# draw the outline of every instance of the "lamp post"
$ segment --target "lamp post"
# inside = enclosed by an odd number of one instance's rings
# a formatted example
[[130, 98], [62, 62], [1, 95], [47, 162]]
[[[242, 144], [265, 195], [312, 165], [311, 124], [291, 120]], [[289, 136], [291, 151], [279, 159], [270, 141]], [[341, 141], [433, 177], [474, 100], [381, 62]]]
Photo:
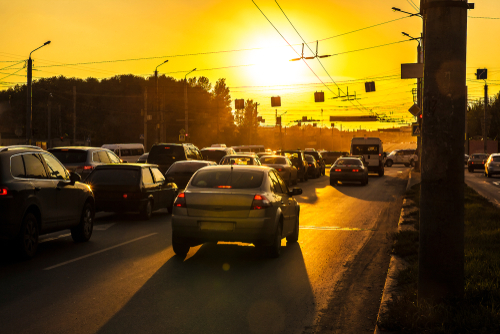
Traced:
[[30, 52], [28, 61], [27, 70], [27, 99], [26, 122], [26, 140], [28, 145], [31, 145], [32, 137], [32, 80], [32, 63], [31, 54], [35, 51], [51, 43], [51, 41], [47, 41], [41, 46], [37, 48]]
[[280, 139], [281, 149], [284, 150], [283, 144], [282, 129], [282, 121], [281, 117], [287, 113], [289, 111], [285, 111], [285, 112], [279, 115], [280, 119]]
[[188, 109], [187, 90], [187, 75], [188, 75], [196, 70], [196, 68], [195, 68], [189, 72], [185, 75], [184, 85], [185, 87], [184, 92], [185, 110], [185, 126], [186, 136], [190, 135], [189, 134], [188, 123]]
[[[155, 69], [155, 76], [156, 96], [156, 110], [157, 116], [159, 113], [159, 103], [158, 84], [158, 73], [157, 68], [162, 65], [168, 62], [168, 60], [165, 60], [165, 61], [158, 65]], [[161, 113], [160, 122], [160, 136], [156, 136], [159, 137], [159, 142], [163, 142], [165, 141], [164, 137], [165, 133], [164, 124], [164, 117], [163, 113]]]

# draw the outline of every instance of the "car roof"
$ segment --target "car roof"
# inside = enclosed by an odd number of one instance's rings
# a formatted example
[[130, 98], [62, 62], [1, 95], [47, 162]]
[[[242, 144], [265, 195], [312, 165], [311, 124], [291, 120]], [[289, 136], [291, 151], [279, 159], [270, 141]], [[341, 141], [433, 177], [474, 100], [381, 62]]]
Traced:
[[48, 149], [49, 152], [53, 150], [62, 150], [60, 149], [69, 150], [80, 150], [84, 151], [93, 150], [105, 150], [110, 151], [109, 149], [102, 147], [97, 147], [79, 146], [63, 146], [61, 147], [55, 147]]
[[267, 171], [272, 170], [275, 168], [265, 166], [251, 165], [215, 165], [213, 166], [208, 166], [203, 168], [204, 171], [209, 170], [216, 169], [220, 169], [227, 170], [236, 169], [252, 171]]
[[222, 147], [207, 147], [203, 148], [199, 151], [222, 151], [224, 152], [231, 149], [232, 148]]
[[16, 153], [27, 152], [33, 152], [37, 153], [46, 152], [46, 151], [40, 148], [36, 148], [25, 146], [20, 146], [14, 145], [16, 146], [0, 146], [0, 153], [4, 154], [8, 154], [12, 155]]
[[172, 164], [172, 165], [177, 164], [182, 164], [199, 163], [214, 163], [213, 161], [203, 160], [180, 160], [182, 161], [177, 161]]
[[146, 167], [157, 167], [159, 166], [155, 164], [151, 164], [131, 163], [127, 163], [123, 164], [122, 163], [118, 164], [109, 164], [99, 165], [94, 168], [94, 170], [103, 169], [114, 169], [118, 168], [125, 169], [138, 169]]

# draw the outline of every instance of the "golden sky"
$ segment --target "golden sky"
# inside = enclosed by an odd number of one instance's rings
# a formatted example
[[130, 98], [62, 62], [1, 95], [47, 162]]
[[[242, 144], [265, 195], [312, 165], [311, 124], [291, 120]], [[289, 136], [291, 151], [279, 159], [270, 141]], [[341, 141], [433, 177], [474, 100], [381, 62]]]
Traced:
[[[413, 7], [419, 0], [349, 0], [277, 1], [298, 32], [294, 29], [274, 0], [254, 0], [270, 21], [292, 46], [293, 50], [267, 20], [251, 0], [146, 0], [138, 1], [114, 0], [0, 0], [0, 69], [0, 90], [26, 81], [26, 72], [21, 63], [8, 68], [3, 68], [26, 59], [31, 51], [51, 39], [51, 44], [33, 53], [35, 77], [63, 76], [85, 78], [89, 77], [104, 78], [120, 74], [152, 75], [156, 66], [168, 59], [159, 69], [160, 73], [180, 79], [193, 68], [198, 69], [189, 76], [207, 76], [213, 84], [219, 78], [225, 78], [233, 98], [252, 99], [260, 103], [259, 112], [266, 120], [267, 125], [274, 124], [275, 108], [271, 108], [270, 97], [280, 95], [282, 102], [277, 114], [287, 113], [282, 117], [284, 125], [303, 116], [319, 119], [323, 108], [323, 126], [330, 126], [329, 115], [368, 115], [370, 110], [379, 114], [383, 113], [412, 122], [408, 109], [413, 103], [411, 90], [416, 87], [415, 80], [400, 80], [400, 64], [416, 62], [416, 41], [409, 41], [364, 51], [350, 52], [360, 49], [406, 40], [401, 31], [416, 37], [421, 33], [421, 19], [392, 11], [390, 7], [398, 7], [407, 12], [417, 12]], [[500, 44], [496, 42], [500, 33], [500, 19], [487, 19], [478, 17], [500, 18], [500, 0], [476, 0], [476, 9], [469, 12], [467, 76], [470, 100], [483, 96], [483, 82], [474, 78], [476, 68], [488, 68], [490, 97], [500, 91]], [[321, 60], [321, 64], [315, 59], [306, 61], [310, 68], [302, 61], [290, 62], [302, 49], [299, 33], [314, 52], [319, 39], [319, 54], [339, 54]], [[338, 92], [338, 86], [345, 93], [356, 94], [356, 102], [332, 99]], [[363, 128], [393, 127], [394, 123], [362, 123]], [[376, 92], [364, 93], [364, 81], [376, 81]], [[315, 91], [325, 91], [325, 103], [315, 103], [312, 96]], [[356, 32], [350, 32], [400, 18], [399, 20]], [[359, 128], [360, 124], [344, 123], [344, 128]], [[153, 58], [133, 61], [115, 61], [138, 58]], [[312, 56], [311, 51], [305, 47], [304, 56]], [[89, 63], [98, 63], [42, 67], [50, 65]]]

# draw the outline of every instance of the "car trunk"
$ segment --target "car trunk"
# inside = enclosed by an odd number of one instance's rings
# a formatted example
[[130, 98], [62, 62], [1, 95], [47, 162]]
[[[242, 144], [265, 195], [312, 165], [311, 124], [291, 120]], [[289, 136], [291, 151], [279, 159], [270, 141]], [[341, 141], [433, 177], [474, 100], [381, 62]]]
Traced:
[[105, 200], [116, 200], [139, 199], [141, 194], [139, 185], [92, 185], [92, 190], [93, 190], [96, 201]]
[[258, 190], [254, 193], [247, 190], [243, 192], [239, 192], [236, 190], [220, 190], [218, 191], [214, 191], [186, 192], [186, 203], [188, 216], [199, 217], [208, 217], [213, 218], [217, 217], [224, 218], [245, 218], [249, 216], [254, 197]]

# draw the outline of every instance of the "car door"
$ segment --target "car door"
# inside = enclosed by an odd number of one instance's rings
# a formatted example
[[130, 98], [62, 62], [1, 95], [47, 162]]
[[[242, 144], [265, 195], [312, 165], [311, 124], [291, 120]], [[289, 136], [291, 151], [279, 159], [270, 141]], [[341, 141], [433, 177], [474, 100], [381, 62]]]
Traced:
[[159, 202], [161, 207], [164, 208], [168, 207], [169, 204], [173, 202], [172, 197], [172, 188], [171, 184], [166, 182], [165, 178], [161, 172], [157, 167], [152, 167], [151, 169], [154, 179], [155, 184], [159, 189], [158, 188], [160, 202]]
[[143, 168], [142, 169], [142, 177], [144, 189], [146, 193], [145, 197], [149, 198], [151, 195], [153, 198], [154, 203], [153, 208], [155, 210], [161, 207], [161, 203], [160, 190], [157, 184], [154, 183], [154, 180], [149, 167], [145, 167]]
[[276, 176], [279, 182], [283, 192], [282, 198], [286, 204], [286, 208], [288, 217], [287, 222], [287, 228], [284, 227], [284, 232], [286, 235], [290, 234], [294, 231], [296, 219], [296, 207], [297, 203], [293, 197], [289, 195], [289, 190], [284, 180], [280, 177], [279, 173], [275, 173]]
[[295, 180], [294, 181], [296, 184], [298, 180], [297, 169], [287, 157], [285, 157], [286, 160], [289, 167], [291, 171], [291, 180]]
[[40, 204], [40, 207], [42, 219], [41, 231], [54, 228], [57, 226], [57, 222], [61, 214], [57, 207], [57, 192], [56, 188], [57, 184], [56, 180], [49, 179], [41, 155], [36, 153], [28, 153], [22, 155], [26, 172], [26, 179], [29, 179], [33, 187], [34, 195]]
[[56, 182], [56, 197], [57, 209], [59, 213], [58, 221], [57, 225], [60, 227], [70, 226], [75, 224], [78, 222], [81, 212], [80, 212], [82, 204], [81, 191], [74, 183], [70, 181], [69, 173], [61, 163], [53, 156], [47, 153], [41, 153], [48, 171], [48, 177]]
[[269, 175], [271, 182], [271, 189], [275, 198], [274, 202], [278, 204], [281, 210], [283, 217], [283, 234], [288, 234], [290, 222], [289, 221], [288, 200], [286, 194], [284, 194], [283, 189], [280, 184], [279, 179], [277, 175], [274, 171], [269, 171]]

